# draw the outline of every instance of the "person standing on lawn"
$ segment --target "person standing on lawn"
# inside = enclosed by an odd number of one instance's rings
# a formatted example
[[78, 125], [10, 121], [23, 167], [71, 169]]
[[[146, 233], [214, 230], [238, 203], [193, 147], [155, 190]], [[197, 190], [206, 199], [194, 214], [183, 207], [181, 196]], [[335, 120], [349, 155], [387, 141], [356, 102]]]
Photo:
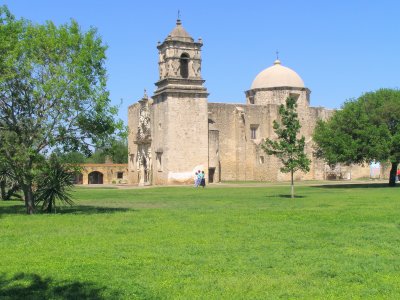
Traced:
[[205, 185], [205, 174], [203, 170], [200, 174], [200, 179], [201, 177], [200, 182], [200, 184], [204, 189]]

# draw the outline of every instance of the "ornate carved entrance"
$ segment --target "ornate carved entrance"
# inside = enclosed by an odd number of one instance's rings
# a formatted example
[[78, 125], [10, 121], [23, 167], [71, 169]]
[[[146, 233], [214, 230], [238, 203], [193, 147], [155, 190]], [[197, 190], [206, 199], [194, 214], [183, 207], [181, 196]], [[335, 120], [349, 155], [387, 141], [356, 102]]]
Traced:
[[137, 154], [138, 179], [139, 185], [147, 185], [151, 184], [152, 172], [151, 142], [150, 112], [149, 107], [148, 98], [145, 91], [144, 97], [139, 102], [141, 106], [139, 112], [139, 123], [135, 143], [138, 145]]

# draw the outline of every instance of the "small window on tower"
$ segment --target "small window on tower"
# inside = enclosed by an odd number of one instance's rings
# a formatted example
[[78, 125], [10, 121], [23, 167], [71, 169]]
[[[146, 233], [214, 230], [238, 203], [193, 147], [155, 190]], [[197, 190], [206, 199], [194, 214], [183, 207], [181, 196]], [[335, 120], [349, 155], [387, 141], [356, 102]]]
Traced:
[[257, 124], [252, 124], [251, 126], [250, 124], [251, 135], [251, 139], [257, 139], [258, 137], [258, 129], [259, 125]]
[[254, 96], [249, 96], [249, 102], [250, 104], [254, 104]]
[[163, 171], [162, 166], [162, 152], [156, 152], [156, 156], [157, 168], [158, 172], [162, 172]]
[[123, 179], [123, 172], [117, 172], [117, 179]]
[[264, 156], [260, 156], [259, 158], [259, 162], [260, 164], [264, 164]]
[[180, 58], [180, 74], [182, 78], [188, 78], [189, 74], [188, 69], [189, 58], [190, 58], [188, 54], [184, 53], [183, 53]]

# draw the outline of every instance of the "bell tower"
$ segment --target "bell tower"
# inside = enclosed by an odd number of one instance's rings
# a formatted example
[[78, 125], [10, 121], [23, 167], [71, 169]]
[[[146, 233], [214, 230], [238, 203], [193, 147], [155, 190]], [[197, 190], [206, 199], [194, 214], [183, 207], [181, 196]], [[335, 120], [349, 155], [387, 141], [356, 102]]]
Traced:
[[204, 81], [201, 77], [201, 53], [202, 41], [200, 37], [196, 43], [183, 27], [181, 22], [178, 18], [176, 26], [163, 42], [158, 44], [157, 48], [159, 51], [159, 80], [156, 84], [157, 88], [155, 96], [174, 90], [185, 91], [203, 95], [203, 97], [207, 97], [207, 90], [203, 85]]
[[208, 93], [201, 75], [201, 48], [203, 44], [200, 38], [196, 43], [183, 27], [182, 22], [178, 19], [175, 27], [163, 42], [158, 44], [157, 48], [159, 52], [159, 79], [156, 83], [157, 89], [153, 96], [154, 122], [154, 146], [157, 152], [155, 154], [163, 163], [162, 167], [156, 174], [154, 178], [156, 184], [193, 183], [193, 170], [197, 167], [208, 171], [208, 106], [207, 101]]

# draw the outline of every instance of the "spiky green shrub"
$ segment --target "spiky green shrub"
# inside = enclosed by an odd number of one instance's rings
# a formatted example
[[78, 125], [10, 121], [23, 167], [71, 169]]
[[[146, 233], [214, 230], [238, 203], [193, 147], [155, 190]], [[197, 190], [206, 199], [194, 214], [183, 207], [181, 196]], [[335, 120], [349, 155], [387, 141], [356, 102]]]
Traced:
[[56, 200], [59, 200], [62, 204], [73, 205], [70, 192], [74, 184], [73, 182], [73, 178], [78, 170], [75, 166], [61, 163], [59, 159], [54, 155], [47, 160], [41, 172], [37, 177], [37, 186], [35, 194], [35, 200], [36, 204], [42, 203], [42, 209], [49, 213], [54, 209], [56, 213]]
[[18, 183], [15, 178], [15, 174], [13, 174], [12, 169], [9, 168], [5, 162], [0, 159], [0, 199], [5, 200], [9, 200], [13, 197], [20, 198], [22, 196], [17, 193], [20, 189], [20, 187]]

